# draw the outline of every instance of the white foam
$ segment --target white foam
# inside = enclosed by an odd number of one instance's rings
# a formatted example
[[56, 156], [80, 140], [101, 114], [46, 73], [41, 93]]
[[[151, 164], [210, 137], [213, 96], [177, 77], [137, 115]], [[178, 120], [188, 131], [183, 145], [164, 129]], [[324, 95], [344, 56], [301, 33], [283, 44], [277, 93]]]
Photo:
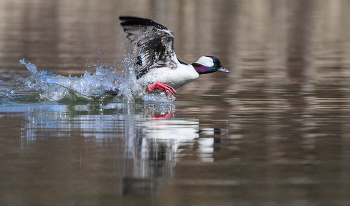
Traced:
[[[67, 98], [73, 100], [74, 100], [78, 97], [87, 100], [101, 100], [114, 98], [112, 101], [117, 101], [119, 100], [123, 102], [132, 103], [137, 99], [143, 99], [144, 101], [165, 102], [169, 102], [174, 101], [175, 98], [170, 98], [162, 94], [154, 95], [150, 99], [150, 95], [145, 95], [144, 89], [136, 83], [136, 77], [133, 68], [133, 62], [129, 63], [125, 61], [123, 71], [121, 75], [114, 74], [115, 69], [112, 68], [96, 67], [96, 72], [92, 74], [87, 71], [80, 77], [73, 77], [69, 76], [67, 77], [53, 73], [49, 71], [41, 70], [39, 71], [34, 64], [28, 63], [21, 59], [21, 63], [25, 65], [31, 73], [31, 75], [14, 87], [6, 92], [6, 95], [10, 95], [15, 94], [16, 91], [27, 90], [38, 90], [38, 95], [41, 100], [56, 101]], [[121, 91], [117, 95], [113, 96], [106, 93], [106, 91], [112, 91], [115, 90]]]

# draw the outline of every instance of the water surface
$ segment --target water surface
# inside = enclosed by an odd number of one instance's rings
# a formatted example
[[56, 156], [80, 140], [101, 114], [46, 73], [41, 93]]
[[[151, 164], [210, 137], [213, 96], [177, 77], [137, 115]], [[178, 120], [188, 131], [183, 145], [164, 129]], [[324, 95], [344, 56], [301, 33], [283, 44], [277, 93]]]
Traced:
[[167, 2], [139, 1], [61, 1], [1, 1], [0, 9], [0, 92], [3, 93], [32, 74], [18, 61], [24, 58], [41, 69], [64, 76], [81, 77], [87, 71], [93, 75], [98, 67], [115, 68], [118, 76], [126, 68], [123, 59], [134, 49], [126, 40], [119, 26], [118, 15], [132, 15], [152, 18], [174, 31], [176, 55], [184, 62], [195, 62], [201, 55], [214, 55], [230, 70], [229, 74], [207, 74], [178, 90], [175, 101], [127, 101], [111, 99], [62, 99], [55, 101], [40, 99], [34, 91], [29, 94], [19, 94], [0, 101], [0, 205], [348, 205], [350, 185], [350, 109], [350, 79], [349, 2], [345, 0], [247, 1], [171, 1]]

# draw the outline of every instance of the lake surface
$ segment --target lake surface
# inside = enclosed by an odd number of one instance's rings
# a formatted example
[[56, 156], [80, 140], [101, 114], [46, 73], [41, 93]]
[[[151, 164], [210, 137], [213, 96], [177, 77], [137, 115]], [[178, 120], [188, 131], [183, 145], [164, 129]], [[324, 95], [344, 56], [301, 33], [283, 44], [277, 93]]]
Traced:
[[4, 93], [29, 76], [30, 72], [18, 61], [24, 58], [41, 69], [65, 76], [83, 76], [86, 70], [93, 75], [97, 67], [114, 68], [116, 74], [122, 74], [127, 64], [124, 60], [133, 49], [124, 36], [118, 18], [121, 14], [151, 18], [174, 31], [176, 55], [184, 62], [195, 62], [201, 55], [215, 55], [230, 72], [203, 75], [197, 80], [177, 90], [175, 101], [133, 101], [65, 99], [54, 101], [40, 99], [36, 91], [26, 91], [7, 98], [0, 97], [0, 205], [234, 205], [350, 205], [350, 2], [346, 0], [217, 1], [210, 0], [200, 1], [120, 1], [16, 0], [2, 0], [0, 4], [0, 94]]

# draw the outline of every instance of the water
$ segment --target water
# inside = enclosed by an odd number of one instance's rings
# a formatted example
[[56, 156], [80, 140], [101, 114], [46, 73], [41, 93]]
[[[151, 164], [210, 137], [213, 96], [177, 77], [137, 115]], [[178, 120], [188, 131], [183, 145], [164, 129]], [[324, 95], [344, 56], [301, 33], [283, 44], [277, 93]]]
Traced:
[[[73, 1], [0, 1], [0, 91], [2, 95], [22, 81], [21, 92], [14, 92], [0, 100], [0, 205], [349, 205], [350, 165], [349, 117], [350, 113], [350, 78], [349, 2], [345, 0], [301, 1], [208, 1], [204, 2], [176, 1], [147, 3], [143, 1]], [[180, 60], [191, 63], [203, 55], [215, 55], [230, 72], [229, 74], [218, 73], [203, 75], [197, 80], [177, 90], [177, 98], [161, 102], [158, 96], [151, 100], [125, 95], [125, 97], [104, 97], [100, 92], [109, 86], [113, 88], [130, 83], [122, 72], [131, 67], [124, 61], [133, 50], [119, 27], [118, 15], [150, 17], [171, 29], [175, 35], [175, 51]], [[29, 62], [35, 65], [42, 78], [41, 82], [29, 77], [34, 75], [26, 68]], [[112, 78], [98, 82], [98, 75]], [[46, 85], [52, 85], [52, 92], [48, 92]], [[26, 65], [19, 63], [24, 57]]]
[[[43, 70], [38, 71], [35, 65], [28, 63], [26, 63], [23, 58], [20, 62], [25, 65], [30, 72], [31, 75], [4, 93], [1, 97], [5, 100], [11, 99], [11, 97], [15, 97], [19, 93], [27, 93], [27, 91], [35, 90], [38, 91], [38, 100], [57, 101], [65, 99], [69, 99], [75, 101], [78, 99], [91, 100], [97, 99], [112, 98], [113, 95], [108, 94], [108, 91], [115, 93], [114, 97], [120, 97], [121, 100], [133, 91], [137, 92], [138, 89], [133, 87], [137, 86], [135, 75], [131, 77], [120, 75], [114, 75], [115, 69], [113, 68], [105, 69], [101, 66], [96, 68], [96, 73], [90, 74], [87, 70], [82, 77], [67, 77]], [[134, 74], [132, 66], [124, 69], [125, 73]], [[135, 93], [135, 98], [138, 98], [139, 94]]]
[[50, 71], [40, 70], [33, 64], [24, 62], [24, 59], [20, 60], [21, 64], [24, 64], [31, 74], [31, 75], [20, 82], [2, 94], [1, 99], [3, 101], [10, 101], [19, 97], [20, 95], [20, 100], [24, 95], [24, 99], [36, 99], [39, 101], [55, 101], [70, 100], [75, 102], [80, 100], [91, 101], [102, 101], [111, 100], [115, 102], [120, 102], [133, 103], [136, 101], [170, 102], [175, 100], [175, 96], [166, 94], [158, 91], [147, 93], [144, 90], [137, 82], [134, 70], [134, 59], [136, 59], [136, 55], [130, 55], [123, 60], [122, 75], [115, 75], [116, 69], [112, 67], [108, 68], [103, 68], [103, 66], [96, 67], [96, 73], [90, 74], [87, 70], [82, 77], [71, 77], [71, 74], [67, 77], [61, 75], [55, 74]]

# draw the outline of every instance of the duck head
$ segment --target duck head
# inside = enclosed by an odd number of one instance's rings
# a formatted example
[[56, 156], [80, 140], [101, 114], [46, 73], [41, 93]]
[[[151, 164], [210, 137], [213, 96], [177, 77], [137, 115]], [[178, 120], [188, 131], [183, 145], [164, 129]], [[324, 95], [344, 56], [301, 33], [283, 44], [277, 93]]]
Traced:
[[203, 74], [210, 73], [218, 71], [223, 72], [229, 72], [229, 70], [228, 70], [221, 65], [221, 63], [219, 59], [213, 56], [203, 56], [199, 58], [197, 62], [193, 63], [192, 64], [192, 65], [199, 74]]

